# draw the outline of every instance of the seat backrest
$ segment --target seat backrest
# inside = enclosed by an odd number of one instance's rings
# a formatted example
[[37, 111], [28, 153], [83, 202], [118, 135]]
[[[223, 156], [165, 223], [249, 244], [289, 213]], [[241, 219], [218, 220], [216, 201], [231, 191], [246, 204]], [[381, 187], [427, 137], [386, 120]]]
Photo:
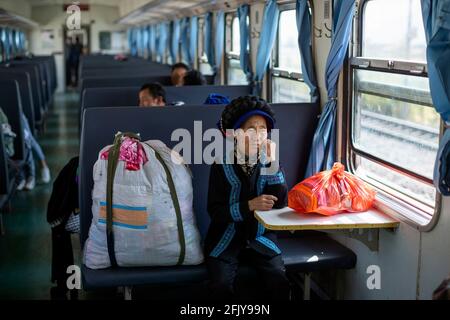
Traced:
[[136, 76], [167, 75], [170, 75], [171, 71], [169, 67], [164, 65], [156, 66], [148, 64], [133, 64], [131, 65], [123, 65], [107, 67], [102, 67], [83, 69], [81, 73], [81, 78], [96, 77], [116, 77], [123, 76], [125, 77]]
[[[174, 130], [182, 128], [188, 131], [191, 135], [191, 154], [193, 159], [195, 147], [201, 146], [202, 150], [211, 143], [203, 141], [202, 136], [203, 132], [210, 128], [216, 128], [216, 124], [222, 112], [222, 108], [199, 106], [189, 106], [189, 113], [183, 108], [167, 108], [163, 107], [147, 108], [132, 107], [102, 108], [90, 108], [85, 110], [83, 121], [83, 131], [81, 139], [80, 160], [80, 207], [81, 235], [80, 239], [83, 246], [87, 238], [92, 218], [91, 208], [92, 204], [91, 194], [93, 186], [93, 166], [98, 157], [98, 153], [103, 147], [112, 143], [115, 133], [119, 131], [124, 132], [128, 131], [140, 133], [142, 140], [155, 139], [162, 141], [171, 148], [183, 141], [172, 141], [171, 137]], [[318, 104], [277, 104], [272, 106], [275, 112], [280, 135], [279, 148], [281, 163], [286, 173], [287, 184], [291, 187], [303, 178], [309, 154], [312, 139], [317, 123], [319, 111]], [[206, 234], [209, 224], [209, 216], [206, 209], [210, 166], [203, 161], [199, 164], [190, 165], [193, 175], [194, 207], [198, 227], [203, 238]], [[201, 121], [201, 129], [198, 122], [195, 127], [195, 121]]]
[[56, 68], [55, 59], [53, 55], [49, 56], [37, 56], [33, 57], [33, 60], [46, 62], [45, 63], [48, 69], [48, 70], [49, 88], [52, 95], [56, 89], [57, 85], [56, 72]]
[[204, 86], [199, 86], [169, 87], [165, 87], [167, 100], [169, 102], [182, 101], [188, 104], [196, 105], [196, 104], [200, 105], [204, 103], [207, 98], [209, 94], [214, 93], [223, 95], [227, 97], [231, 100], [238, 97], [247, 95], [251, 94], [251, 87], [243, 85], [224, 86], [216, 85], [208, 85]]
[[15, 153], [13, 158], [17, 160], [24, 160], [25, 152], [25, 148], [23, 131], [21, 119], [22, 108], [21, 103], [19, 87], [17, 81], [13, 80], [0, 80], [0, 106], [8, 118], [9, 123], [11, 126], [12, 131], [16, 134], [16, 138], [14, 140], [14, 151]]
[[35, 67], [37, 71], [39, 91], [40, 91], [41, 104], [43, 109], [47, 111], [48, 103], [48, 93], [46, 83], [46, 73], [43, 64], [38, 62], [39, 61], [31, 60], [20, 60], [10, 63], [13, 68], [17, 66], [19, 67], [26, 66], [31, 67]]
[[28, 122], [33, 134], [35, 134], [35, 122], [34, 107], [34, 103], [31, 90], [31, 85], [30, 78], [29, 74], [25, 71], [4, 69], [0, 69], [0, 79], [11, 79], [16, 80], [19, 86], [19, 90], [21, 95], [22, 110], [27, 118]]
[[42, 120], [43, 116], [41, 109], [44, 110], [44, 104], [42, 100], [41, 91], [41, 87], [39, 75], [38, 67], [34, 65], [18, 64], [13, 64], [8, 67], [1, 67], [0, 70], [23, 71], [28, 73], [30, 77], [32, 96], [33, 94], [34, 113], [36, 122], [40, 122]]
[[155, 76], [124, 77], [101, 77], [103, 78], [95, 77], [89, 77], [81, 79], [80, 90], [80, 101], [86, 88], [95, 88], [118, 87], [141, 87], [143, 84], [157, 82], [164, 86], [167, 85], [167, 86], [171, 85], [171, 81], [169, 76], [153, 75]]
[[[166, 99], [168, 103], [179, 101], [183, 101], [185, 104], [192, 105], [202, 105], [210, 93], [214, 93], [221, 94], [228, 97], [230, 100], [242, 96], [247, 95], [251, 93], [251, 88], [248, 86], [194, 86], [176, 87], [171, 86], [165, 87], [166, 95]], [[83, 93], [81, 105], [81, 115], [84, 109], [90, 107], [104, 107], [127, 106], [137, 106], [139, 101], [139, 97], [138, 95], [140, 87], [119, 87], [115, 88], [86, 88]]]

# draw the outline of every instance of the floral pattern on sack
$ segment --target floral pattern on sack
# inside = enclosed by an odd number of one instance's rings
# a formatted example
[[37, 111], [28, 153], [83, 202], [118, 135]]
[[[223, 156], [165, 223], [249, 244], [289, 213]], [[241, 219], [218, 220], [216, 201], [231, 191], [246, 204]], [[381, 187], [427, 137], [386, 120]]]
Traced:
[[[144, 149], [139, 140], [133, 138], [125, 137], [122, 141], [120, 149], [119, 160], [126, 162], [126, 169], [132, 171], [136, 171], [140, 170], [140, 166], [145, 164], [148, 160], [147, 156]], [[104, 160], [108, 159], [109, 152], [110, 148], [101, 154], [101, 159]]]

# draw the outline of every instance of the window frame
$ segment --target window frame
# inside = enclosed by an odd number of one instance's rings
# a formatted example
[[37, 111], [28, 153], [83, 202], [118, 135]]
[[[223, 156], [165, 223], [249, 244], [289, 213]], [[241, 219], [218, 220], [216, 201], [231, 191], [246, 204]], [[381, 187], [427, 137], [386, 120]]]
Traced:
[[[427, 63], [414, 62], [410, 61], [362, 57], [362, 42], [365, 5], [369, 2], [378, 0], [361, 0], [358, 7], [353, 20], [353, 30], [349, 52], [349, 57], [344, 65], [344, 80], [343, 90], [344, 94], [342, 98], [343, 112], [342, 119], [343, 126], [341, 152], [342, 159], [349, 171], [356, 174], [356, 158], [359, 156], [387, 169], [433, 187], [433, 180], [417, 173], [358, 149], [353, 142], [353, 114], [356, 91], [354, 89], [354, 70], [363, 70], [428, 78], [428, 70]], [[376, 188], [378, 194], [375, 204], [377, 208], [407, 223], [418, 230], [427, 232], [432, 230], [437, 223], [441, 209], [442, 196], [436, 189], [434, 208], [429, 207], [418, 199], [404, 194], [386, 184], [382, 187], [382, 183], [378, 181], [368, 181], [369, 179], [363, 180]], [[444, 127], [441, 119], [439, 137], [441, 139]]]
[[226, 34], [230, 37], [225, 39], [225, 48], [224, 46], [225, 54], [225, 66], [224, 79], [226, 85], [237, 85], [235, 84], [230, 84], [229, 79], [229, 74], [231, 67], [231, 59], [238, 63], [240, 66], [240, 52], [236, 52], [232, 51], [233, 47], [233, 37], [234, 39], [233, 24], [236, 18], [239, 24], [239, 19], [237, 11], [232, 11], [227, 13], [226, 14], [225, 20], [226, 26]]
[[[279, 65], [278, 64], [280, 45], [280, 22], [281, 16], [284, 11], [296, 10], [296, 3], [278, 4], [279, 12], [280, 10], [277, 32], [274, 47], [272, 51], [271, 57], [269, 61], [270, 64], [266, 75], [268, 97], [271, 102], [273, 102], [274, 93], [273, 90], [273, 84], [274, 78], [281, 78], [293, 81], [302, 82], [306, 87], [307, 85], [304, 80], [303, 73], [301, 72], [291, 72], [275, 66]], [[308, 5], [311, 11], [314, 12], [313, 7], [310, 1], [308, 0]], [[314, 25], [313, 14], [312, 15], [311, 24]], [[311, 27], [311, 32], [313, 29]]]

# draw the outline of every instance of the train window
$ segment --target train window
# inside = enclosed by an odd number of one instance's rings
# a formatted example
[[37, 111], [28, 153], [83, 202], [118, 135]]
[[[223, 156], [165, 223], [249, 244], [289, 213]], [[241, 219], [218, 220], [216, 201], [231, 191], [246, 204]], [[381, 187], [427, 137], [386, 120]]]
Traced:
[[285, 10], [280, 13], [279, 21], [277, 42], [273, 52], [274, 58], [273, 66], [271, 71], [272, 79], [272, 102], [307, 102], [311, 101], [309, 88], [302, 78], [300, 54], [298, 44], [298, 34], [296, 26], [296, 10]]
[[99, 32], [99, 40], [100, 50], [110, 50], [111, 48], [111, 32], [109, 31], [103, 31]]
[[16, 47], [18, 52], [20, 52], [21, 48], [21, 32], [19, 31], [17, 31], [15, 35], [15, 41]]
[[20, 32], [21, 31], [17, 30], [16, 31], [14, 34], [14, 39], [16, 54], [19, 54], [20, 52]]
[[[149, 36], [149, 31], [147, 27], [143, 27], [141, 30], [142, 34], [142, 46], [143, 46], [142, 50], [144, 58], [148, 58], [150, 54], [149, 54], [148, 50]], [[114, 33], [112, 33], [112, 38], [114, 35]], [[112, 47], [112, 42], [111, 45]]]
[[380, 200], [394, 206], [412, 221], [422, 225], [431, 219], [434, 212], [436, 200], [436, 191], [432, 183], [434, 163], [438, 147], [440, 128], [440, 118], [432, 105], [426, 69], [425, 56], [426, 45], [420, 9], [420, 0], [401, 0], [393, 2], [386, 0], [371, 0], [364, 3], [361, 19], [361, 41], [357, 56], [351, 59], [352, 92], [351, 97], [351, 166], [354, 172], [379, 190]]
[[[422, 20], [421, 5], [419, 0], [399, 0], [395, 1], [383, 0], [372, 0], [365, 4], [362, 26], [362, 52], [363, 56], [375, 58], [394, 58], [400, 60], [426, 62], [426, 45], [425, 34]], [[402, 13], [400, 18], [398, 12]], [[389, 6], [389, 10], [385, 9]]]
[[[239, 19], [236, 15], [232, 18], [231, 29], [229, 33], [228, 33], [231, 37], [230, 45], [226, 56], [227, 58], [227, 84], [232, 85], [247, 85], [248, 83], [247, 78], [240, 65], [240, 30]], [[247, 24], [249, 24], [249, 19], [247, 19]]]
[[3, 57], [4, 57], [4, 61], [8, 61], [9, 57], [8, 46], [8, 41], [7, 30], [6, 28], [2, 28], [1, 33], [1, 39], [4, 50]]
[[200, 40], [202, 44], [201, 49], [201, 54], [199, 54], [199, 71], [204, 75], [213, 75], [214, 73], [210, 65], [209, 65], [207, 56], [205, 50], [205, 45], [204, 41], [205, 33], [205, 22], [204, 24], [205, 18], [200, 18], [202, 19], [198, 19], [198, 25], [199, 32], [198, 36], [199, 42]]

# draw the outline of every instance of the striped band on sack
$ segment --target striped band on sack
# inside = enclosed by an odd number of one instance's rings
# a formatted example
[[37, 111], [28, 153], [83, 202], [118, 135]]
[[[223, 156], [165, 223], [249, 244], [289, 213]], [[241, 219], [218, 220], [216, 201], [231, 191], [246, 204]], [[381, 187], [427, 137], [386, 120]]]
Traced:
[[[113, 204], [113, 225], [125, 228], [144, 230], [147, 229], [147, 207], [138, 206], [129, 206], [117, 204]], [[102, 224], [106, 224], [106, 202], [100, 202], [99, 218], [98, 222]]]

